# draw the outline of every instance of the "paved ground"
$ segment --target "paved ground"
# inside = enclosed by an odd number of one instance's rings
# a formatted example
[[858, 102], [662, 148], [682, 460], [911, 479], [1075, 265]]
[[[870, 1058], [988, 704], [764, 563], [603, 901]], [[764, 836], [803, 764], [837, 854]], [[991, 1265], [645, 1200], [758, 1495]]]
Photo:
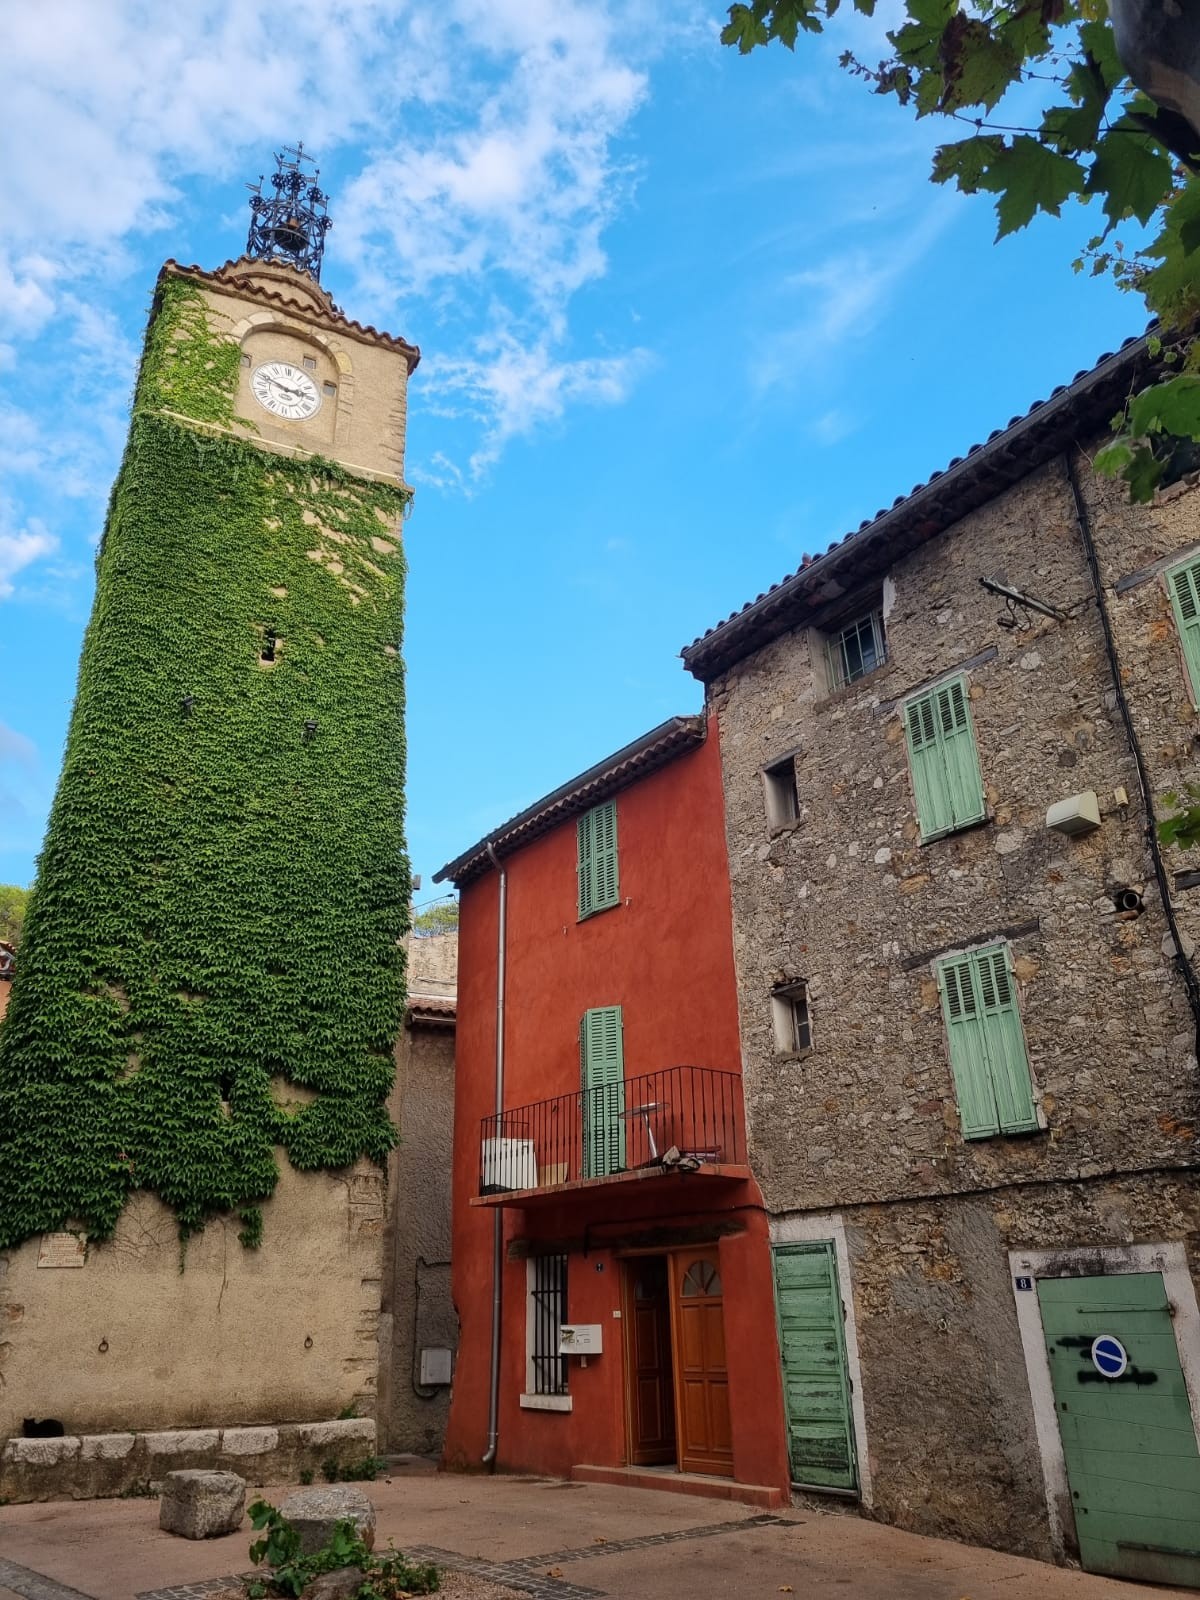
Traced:
[[[742, 1506], [652, 1491], [524, 1478], [435, 1475], [415, 1464], [388, 1480], [365, 1486], [378, 1507], [378, 1548], [393, 1539], [399, 1548], [452, 1569], [454, 1593], [483, 1600], [509, 1593], [546, 1600], [607, 1596], [628, 1600], [697, 1600], [736, 1594], [739, 1600], [769, 1600], [788, 1592], [809, 1600], [1163, 1600], [1180, 1592], [1119, 1583], [995, 1553], [899, 1532], [848, 1514], [798, 1509], [767, 1515]], [[196, 1600], [220, 1587], [219, 1580], [246, 1570], [250, 1531], [197, 1544], [158, 1531], [156, 1501], [136, 1499], [51, 1503], [0, 1508], [0, 1600], [134, 1600]], [[265, 1491], [275, 1501], [287, 1490]]]

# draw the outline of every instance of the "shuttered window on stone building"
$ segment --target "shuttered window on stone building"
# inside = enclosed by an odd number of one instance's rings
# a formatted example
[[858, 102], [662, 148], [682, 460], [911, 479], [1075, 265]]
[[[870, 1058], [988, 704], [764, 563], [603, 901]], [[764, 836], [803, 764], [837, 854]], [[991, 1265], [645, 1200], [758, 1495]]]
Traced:
[[616, 803], [611, 801], [594, 808], [578, 819], [577, 830], [578, 914], [580, 921], [596, 912], [617, 905], [619, 898]]
[[911, 771], [922, 840], [926, 842], [984, 819], [985, 802], [965, 677], [957, 677], [907, 702], [904, 713]]
[[1200, 709], [1200, 560], [1194, 559], [1170, 571], [1166, 576], [1190, 682], [1192, 705]]
[[1039, 1127], [1024, 1037], [1007, 947], [999, 945], [941, 961], [936, 969], [963, 1136], [972, 1139], [1032, 1131]]

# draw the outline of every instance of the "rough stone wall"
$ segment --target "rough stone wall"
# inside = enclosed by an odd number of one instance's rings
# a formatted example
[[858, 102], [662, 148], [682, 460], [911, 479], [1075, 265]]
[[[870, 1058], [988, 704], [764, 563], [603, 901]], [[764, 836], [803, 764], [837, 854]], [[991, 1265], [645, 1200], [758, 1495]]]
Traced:
[[[396, 1083], [388, 1108], [400, 1132], [400, 1142], [389, 1160], [388, 1215], [385, 1249], [379, 1416], [381, 1439], [390, 1451], [440, 1452], [449, 1409], [450, 1389], [420, 1385], [420, 1349], [432, 1346], [458, 1350], [458, 1322], [450, 1292], [451, 1197], [455, 1058], [454, 1025], [422, 1023], [418, 1018], [407, 1025], [396, 1047]], [[458, 935], [453, 933], [422, 939], [409, 937], [409, 995], [453, 997], [456, 988]]]
[[[1165, 572], [1190, 556], [1195, 559], [1200, 541], [1200, 496], [1195, 479], [1164, 490], [1151, 507], [1131, 507], [1123, 501], [1119, 488], [1089, 472], [1085, 461], [1080, 466], [1080, 485], [1092, 525], [1130, 707], [1150, 776], [1153, 802], [1160, 817], [1176, 809], [1166, 796], [1200, 780], [1200, 764], [1197, 760], [1200, 726], [1172, 612]], [[1200, 946], [1200, 889], [1177, 889], [1172, 896], [1183, 933]], [[1200, 854], [1175, 847], [1164, 850], [1169, 877], [1200, 868]]]
[[457, 991], [458, 933], [454, 931], [427, 937], [420, 937], [410, 934], [407, 941], [408, 993], [414, 995], [454, 997]]
[[275, 1195], [263, 1203], [264, 1243], [257, 1251], [241, 1246], [237, 1218], [216, 1219], [187, 1244], [182, 1266], [176, 1219], [154, 1196], [139, 1191], [127, 1204], [111, 1240], [89, 1246], [79, 1266], [47, 1265], [46, 1240], [35, 1238], [0, 1258], [0, 1440], [20, 1436], [24, 1417], [59, 1419], [69, 1435], [315, 1421], [336, 1417], [352, 1405], [361, 1417], [375, 1412], [384, 1200], [380, 1169], [365, 1161], [349, 1172], [300, 1174], [284, 1163]]
[[[897, 565], [888, 576], [887, 665], [844, 691], [826, 693], [818, 653], [804, 630], [778, 639], [732, 670], [711, 692], [720, 713], [746, 1091], [755, 1167], [770, 1209], [807, 1208], [1185, 1162], [1191, 1158], [1196, 1104], [1195, 1031], [1164, 941], [1166, 927], [1144, 842], [1132, 761], [1116, 711], [1098, 617], [1061, 463], [1053, 463]], [[1014, 965], [1043, 1131], [1032, 1136], [963, 1142], [931, 956], [1004, 937], [1010, 930]], [[898, 700], [965, 663], [988, 813], [985, 825], [921, 845]], [[810, 983], [814, 1048], [797, 1060], [775, 1051], [768, 1000], [774, 983], [797, 976]], [[794, 750], [801, 820], [772, 835], [767, 825], [760, 770]], [[1005, 605], [978, 582], [992, 575], [1073, 613], [1067, 623], [1036, 617], [1027, 632], [998, 626]], [[1045, 829], [1047, 805], [1089, 787], [1099, 795], [1103, 826], [1088, 837], [1069, 839]], [[1119, 917], [1109, 891], [1127, 883], [1145, 892], [1145, 914]], [[1122, 785], [1132, 798], [1127, 808], [1113, 800]]]
[[[876, 1517], [906, 1527], [1047, 1559], [1053, 1558], [1030, 1390], [1018, 1329], [1008, 1251], [1085, 1244], [1107, 1246], [1188, 1239], [1192, 1276], [1200, 1275], [1200, 1194], [1191, 1178], [1138, 1177], [1082, 1183], [1025, 1186], [985, 1195], [856, 1208], [843, 1213], [850, 1259]], [[1071, 1547], [1070, 1507], [1065, 1505], [1066, 1536]]]

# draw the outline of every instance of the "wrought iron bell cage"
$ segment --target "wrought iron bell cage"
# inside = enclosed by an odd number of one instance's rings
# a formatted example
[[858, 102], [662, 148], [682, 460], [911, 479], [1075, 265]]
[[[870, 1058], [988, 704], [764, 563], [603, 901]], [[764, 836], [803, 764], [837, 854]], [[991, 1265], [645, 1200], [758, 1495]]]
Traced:
[[[305, 154], [302, 142], [295, 147], [285, 147], [275, 155], [277, 169], [268, 180], [261, 175], [257, 184], [249, 184], [251, 217], [246, 253], [249, 258], [283, 260], [319, 282], [325, 237], [333, 222], [327, 214], [328, 197], [315, 182], [320, 174], [311, 157]], [[269, 183], [270, 192], [264, 193], [264, 183]]]

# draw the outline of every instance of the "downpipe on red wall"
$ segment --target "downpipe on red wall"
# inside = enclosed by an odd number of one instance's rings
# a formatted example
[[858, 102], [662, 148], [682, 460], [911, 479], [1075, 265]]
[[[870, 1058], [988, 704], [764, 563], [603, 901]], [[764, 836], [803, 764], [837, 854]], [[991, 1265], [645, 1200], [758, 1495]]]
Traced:
[[[487, 1448], [480, 1463], [493, 1468], [497, 1454], [502, 1295], [503, 1241], [502, 1210], [498, 1205], [493, 1212], [493, 1261], [491, 1346], [489, 1392], [489, 1427]], [[504, 1106], [504, 1025], [506, 958], [506, 917], [507, 883], [506, 873], [497, 856], [490, 840], [485, 848], [498, 876], [498, 934], [497, 957], [495, 1102], [496, 1123], [499, 1130]]]

